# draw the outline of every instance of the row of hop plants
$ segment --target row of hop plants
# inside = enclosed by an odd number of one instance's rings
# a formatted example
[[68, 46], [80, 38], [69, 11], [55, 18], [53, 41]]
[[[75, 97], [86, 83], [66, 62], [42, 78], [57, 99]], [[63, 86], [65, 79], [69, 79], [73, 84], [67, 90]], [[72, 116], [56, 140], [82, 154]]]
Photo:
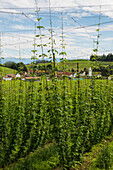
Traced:
[[57, 145], [58, 152], [61, 165], [66, 168], [72, 167], [75, 163], [81, 159], [83, 153], [90, 150], [92, 146], [101, 141], [104, 137], [112, 132], [113, 128], [113, 90], [112, 83], [110, 83], [100, 80], [87, 80], [79, 82], [79, 87], [78, 82], [66, 79], [64, 80], [58, 80], [55, 78], [51, 81], [47, 81], [43, 79], [39, 82], [29, 82], [18, 80], [13, 80], [9, 82], [1, 82], [0, 91], [0, 158], [0, 167], [2, 168], [18, 159], [27, 155], [32, 152], [38, 147], [54, 141]]
[[[51, 15], [51, 9], [50, 11], [50, 27], [51, 25], [50, 34], [51, 34], [50, 41], [51, 49], [48, 51], [53, 58], [53, 79], [49, 82], [43, 79], [39, 82], [30, 81], [32, 82], [20, 81], [14, 80], [10, 82], [4, 82], [0, 81], [0, 168], [3, 168], [7, 165], [25, 156], [34, 151], [37, 147], [46, 145], [46, 144], [54, 141], [56, 144], [58, 152], [61, 165], [66, 169], [68, 169], [73, 166], [82, 158], [83, 153], [90, 150], [92, 146], [101, 141], [104, 137], [112, 132], [113, 128], [113, 89], [112, 84], [104, 81], [86, 80], [82, 82], [78, 82], [65, 79], [66, 80], [58, 81], [55, 77], [55, 53], [57, 53], [56, 49], [54, 49], [55, 41], [53, 37], [53, 33]], [[39, 34], [35, 36], [40, 38], [41, 44], [36, 45], [34, 41], [34, 46], [41, 47], [43, 53], [38, 56], [43, 58], [47, 56], [43, 51], [46, 44], [43, 44], [42, 39], [43, 36], [41, 31], [44, 27], [40, 25], [39, 11], [36, 11], [38, 19], [37, 18], [38, 24], [37, 29], [39, 30]], [[60, 54], [65, 58], [66, 53], [64, 49], [65, 49], [63, 29], [63, 17], [62, 19], [62, 45], [62, 51]], [[34, 64], [37, 57], [36, 51], [35, 47], [32, 51], [34, 55], [32, 58]], [[97, 49], [93, 51], [98, 52], [98, 38], [97, 41]], [[63, 59], [63, 69], [65, 64]], [[33, 69], [33, 74], [35, 71], [35, 66]], [[98, 31], [97, 29], [99, 39], [99, 28]]]

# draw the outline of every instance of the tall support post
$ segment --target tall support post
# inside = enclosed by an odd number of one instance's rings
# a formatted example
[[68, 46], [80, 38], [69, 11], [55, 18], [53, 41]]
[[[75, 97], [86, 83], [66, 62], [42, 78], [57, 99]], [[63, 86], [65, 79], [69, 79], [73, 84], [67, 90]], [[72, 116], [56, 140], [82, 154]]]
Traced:
[[77, 72], [78, 84], [78, 93], [80, 88], [79, 77], [80, 77], [79, 74], [79, 63], [77, 63]]
[[[34, 54], [33, 59], [34, 57], [33, 61], [35, 64], [36, 52], [36, 22], [25, 14], [25, 13], [22, 12], [22, 16], [23, 15], [32, 22], [34, 23], [34, 41], [33, 39], [34, 43], [34, 53], [33, 51]], [[33, 75], [35, 73], [34, 69], [34, 65], [33, 68]], [[36, 5], [37, 7], [37, 4]]]
[[[63, 26], [63, 14], [61, 12], [61, 21], [62, 25], [61, 30], [62, 28], [62, 52], [64, 52], [64, 39]], [[64, 54], [63, 55], [63, 73], [65, 71], [65, 67]]]
[[1, 53], [2, 55], [1, 46], [2, 46], [1, 43], [2, 39], [1, 41], [2, 35], [1, 31], [0, 33], [0, 65], [1, 63], [1, 58], [2, 60]]
[[33, 76], [35, 73], [35, 69], [36, 57], [36, 22], [34, 22], [34, 57], [33, 55], [34, 59], [33, 72]]
[[55, 76], [55, 53], [53, 53], [53, 61], [54, 73], [54, 78]]
[[53, 61], [53, 70], [54, 74], [53, 74], [55, 77], [55, 56], [53, 44], [53, 33], [52, 24], [51, 13], [50, 0], [49, 1], [49, 7], [50, 21], [50, 26], [51, 40], [51, 49]]

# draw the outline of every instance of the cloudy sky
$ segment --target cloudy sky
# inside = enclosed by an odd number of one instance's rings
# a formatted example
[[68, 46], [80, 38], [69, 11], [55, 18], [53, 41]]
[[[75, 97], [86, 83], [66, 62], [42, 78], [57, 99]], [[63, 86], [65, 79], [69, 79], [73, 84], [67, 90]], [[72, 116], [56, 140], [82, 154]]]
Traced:
[[[50, 0], [52, 27], [53, 31], [53, 38], [55, 41], [54, 47], [58, 52], [62, 52], [62, 35], [63, 35], [63, 46], [66, 46], [63, 49], [67, 54], [67, 58], [72, 59], [77, 59], [82, 58], [89, 59], [90, 55], [94, 54], [93, 49], [97, 48], [97, 41], [99, 42], [98, 47], [98, 54], [104, 54], [113, 53], [113, 0], [84, 0], [63, 0], [65, 1], [57, 0]], [[1, 0], [0, 3], [0, 25], [1, 53], [1, 57], [29, 58], [33, 55], [32, 51], [34, 48], [34, 42], [38, 45], [43, 44], [47, 44], [43, 48], [39, 47], [35, 47], [39, 56], [43, 52], [48, 55], [48, 50], [51, 49], [50, 40], [51, 35], [49, 31], [51, 29], [50, 22], [49, 1], [47, 0]], [[41, 30], [35, 28], [38, 26], [44, 26]], [[35, 38], [35, 35], [46, 35], [44, 36]], [[37, 18], [39, 17], [43, 18], [38, 23]], [[59, 58], [59, 54], [55, 56]], [[38, 15], [36, 10], [39, 10]]]

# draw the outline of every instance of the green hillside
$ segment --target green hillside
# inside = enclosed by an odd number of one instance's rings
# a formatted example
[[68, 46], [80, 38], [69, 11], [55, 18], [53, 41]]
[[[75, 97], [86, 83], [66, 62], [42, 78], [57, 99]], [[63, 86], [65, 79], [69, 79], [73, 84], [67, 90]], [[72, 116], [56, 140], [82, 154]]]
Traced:
[[5, 76], [3, 75], [10, 74], [16, 74], [17, 72], [17, 70], [12, 69], [5, 67], [0, 66], [0, 75]]
[[[101, 66], [102, 66], [106, 67], [110, 65], [113, 65], [113, 62], [109, 62], [99, 61], [93, 62], [95, 61], [85, 60], [67, 60], [64, 65], [65, 70], [68, 71], [70, 70], [70, 72], [72, 68], [75, 70], [77, 70], [77, 64], [78, 62], [79, 70], [84, 70], [84, 68], [89, 69], [89, 67], [98, 66], [96, 67]], [[58, 69], [62, 69], [63, 67], [63, 63], [59, 63], [57, 64], [58, 68]]]

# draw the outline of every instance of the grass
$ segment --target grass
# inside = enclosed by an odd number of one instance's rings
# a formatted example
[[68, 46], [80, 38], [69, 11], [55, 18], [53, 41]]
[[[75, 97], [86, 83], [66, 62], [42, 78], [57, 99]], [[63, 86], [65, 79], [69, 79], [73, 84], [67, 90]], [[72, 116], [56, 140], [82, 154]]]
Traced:
[[102, 142], [98, 144], [93, 146], [90, 152], [86, 152], [83, 156], [83, 162], [78, 165], [75, 169], [78, 170], [113, 170], [113, 132], [112, 135], [109, 136], [102, 140]]
[[[89, 67], [93, 67], [94, 65], [97, 66], [102, 66], [106, 67], [110, 65], [113, 65], [113, 62], [108, 62], [96, 61], [96, 62], [88, 60], [67, 60], [64, 65], [65, 71], [71, 71], [73, 68], [75, 72], [76, 70], [77, 72], [77, 62], [79, 65], [79, 71], [82, 70], [84, 70], [84, 68], [89, 69]], [[3, 67], [1, 67], [0, 68], [2, 68], [2, 69], [5, 74], [14, 74], [15, 72], [15, 70]], [[56, 66], [58, 70], [62, 70], [63, 68], [63, 64], [62, 62], [58, 62], [57, 64], [56, 62]], [[47, 62], [49, 63], [39, 63], [38, 62], [37, 67], [40, 65], [41, 66], [46, 66], [52, 63]], [[30, 65], [26, 65], [27, 69], [30, 69], [32, 66], [32, 64], [28, 64]]]
[[[97, 66], [102, 66], [106, 67], [110, 65], [113, 65], [113, 62], [106, 62], [98, 61], [94, 62], [89, 60], [67, 60], [63, 66], [63, 63], [61, 62], [56, 63], [56, 66], [58, 70], [63, 70], [64, 67], [65, 71], [71, 71], [73, 68], [75, 72], [76, 70], [77, 72], [77, 62], [79, 65], [79, 71], [84, 70], [84, 68], [89, 69], [89, 67], [93, 67], [94, 65]], [[46, 64], [42, 63], [38, 63], [37, 66], [38, 68], [39, 64], [41, 66], [46, 66], [52, 63], [44, 63]], [[26, 65], [28, 69], [32, 66], [30, 65]]]
[[10, 68], [0, 66], [0, 73], [3, 77], [4, 76], [7, 74], [16, 74], [17, 72], [18, 71]]
[[44, 169], [49, 170], [51, 170], [56, 167], [59, 163], [58, 153], [57, 152], [57, 148], [55, 144], [53, 143], [49, 144], [48, 144], [43, 148], [38, 148], [34, 153], [30, 153], [30, 155], [24, 158], [19, 159], [18, 161], [7, 167], [5, 167], [5, 170], [46, 170]]
[[98, 154], [97, 154], [96, 158], [92, 160], [91, 164], [91, 168], [90, 166], [89, 170], [113, 170], [113, 141], [111, 142], [109, 142], [105, 144], [102, 148], [100, 153]]
[[[62, 168], [59, 163], [60, 163], [56, 145], [53, 143], [49, 144], [48, 144], [43, 148], [38, 148], [34, 153], [30, 153], [29, 155], [24, 158], [19, 159], [18, 161], [14, 163], [9, 166], [5, 167], [5, 170], [45, 170], [63, 170], [63, 166]], [[72, 168], [69, 169], [72, 170], [113, 170], [113, 132], [112, 135], [109, 136], [102, 140], [102, 142], [92, 147], [91, 151], [90, 152], [86, 152], [83, 156], [83, 163], [79, 162]]]
[[[65, 63], [65, 67], [66, 71], [70, 71], [69, 70], [71, 71], [71, 69], [74, 69], [76, 72], [77, 68], [77, 62], [79, 65], [79, 71], [82, 70], [84, 70], [84, 68], [89, 69], [89, 67], [91, 67], [95, 65], [96, 66], [102, 66], [106, 67], [110, 65], [113, 65], [113, 62], [106, 62], [98, 61], [94, 62], [89, 60], [67, 60]], [[59, 70], [63, 68], [63, 64], [62, 63], [58, 63], [57, 65], [58, 69]]]

